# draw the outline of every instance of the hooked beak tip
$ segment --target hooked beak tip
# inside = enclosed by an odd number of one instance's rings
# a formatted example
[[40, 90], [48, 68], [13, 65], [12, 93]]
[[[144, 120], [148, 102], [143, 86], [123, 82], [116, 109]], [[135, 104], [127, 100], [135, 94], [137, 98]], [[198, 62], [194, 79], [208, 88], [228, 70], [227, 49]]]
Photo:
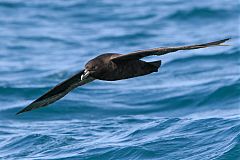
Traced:
[[89, 71], [85, 69], [83, 74], [81, 76], [81, 80], [83, 80], [89, 76], [90, 72]]

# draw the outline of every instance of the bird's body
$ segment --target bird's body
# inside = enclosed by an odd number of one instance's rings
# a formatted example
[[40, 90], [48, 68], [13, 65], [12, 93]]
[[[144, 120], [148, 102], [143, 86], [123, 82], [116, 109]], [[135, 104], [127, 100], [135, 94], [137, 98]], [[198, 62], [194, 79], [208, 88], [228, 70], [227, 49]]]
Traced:
[[76, 87], [84, 85], [95, 80], [96, 79], [108, 81], [113, 81], [126, 79], [146, 75], [158, 71], [158, 69], [161, 65], [161, 60], [156, 61], [152, 62], [146, 62], [140, 59], [147, 56], [156, 55], [163, 55], [171, 52], [175, 52], [179, 50], [189, 50], [209, 47], [212, 46], [223, 46], [225, 41], [229, 40], [229, 38], [218, 41], [202, 44], [193, 45], [176, 47], [158, 48], [147, 50], [142, 50], [126, 54], [108, 53], [100, 55], [86, 63], [85, 68], [79, 72], [56, 86], [40, 97], [34, 101], [29, 105], [17, 113], [18, 114], [36, 109], [42, 107], [46, 106], [60, 99]]
[[146, 62], [141, 60], [137, 60], [123, 61], [119, 63], [114, 62], [110, 60], [123, 54], [110, 53], [106, 53], [98, 56], [95, 58], [89, 61], [89, 63], [94, 63], [96, 67], [98, 65], [102, 67], [102, 71], [98, 73], [92, 74], [92, 76], [96, 79], [108, 81], [113, 81], [126, 79], [149, 74], [153, 72], [157, 72], [159, 67], [160, 67], [161, 61], [151, 62]]

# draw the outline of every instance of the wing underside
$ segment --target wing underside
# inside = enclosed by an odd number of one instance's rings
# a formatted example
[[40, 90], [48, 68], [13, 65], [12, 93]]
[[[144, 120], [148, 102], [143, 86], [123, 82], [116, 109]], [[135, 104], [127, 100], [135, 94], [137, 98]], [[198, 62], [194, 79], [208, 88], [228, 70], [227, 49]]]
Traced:
[[18, 114], [36, 109], [42, 107], [46, 106], [60, 99], [70, 92], [70, 91], [79, 86], [89, 83], [95, 79], [91, 77], [87, 77], [86, 79], [82, 80], [81, 81], [81, 77], [84, 72], [84, 70], [82, 70], [68, 79], [57, 85], [53, 88], [51, 89], [43, 95], [34, 101], [29, 105], [17, 113]]

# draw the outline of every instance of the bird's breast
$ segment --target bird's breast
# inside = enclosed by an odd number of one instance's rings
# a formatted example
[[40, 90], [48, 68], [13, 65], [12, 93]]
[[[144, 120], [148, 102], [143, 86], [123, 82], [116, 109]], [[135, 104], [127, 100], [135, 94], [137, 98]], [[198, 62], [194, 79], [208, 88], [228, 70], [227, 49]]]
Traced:
[[132, 60], [130, 61], [124, 61], [119, 63], [115, 63], [111, 61], [106, 65], [106, 68], [104, 72], [100, 74], [96, 77], [94, 77], [101, 80], [112, 81], [126, 79], [144, 75], [149, 74], [155, 71], [156, 71], [156, 67], [144, 61], [138, 60]]

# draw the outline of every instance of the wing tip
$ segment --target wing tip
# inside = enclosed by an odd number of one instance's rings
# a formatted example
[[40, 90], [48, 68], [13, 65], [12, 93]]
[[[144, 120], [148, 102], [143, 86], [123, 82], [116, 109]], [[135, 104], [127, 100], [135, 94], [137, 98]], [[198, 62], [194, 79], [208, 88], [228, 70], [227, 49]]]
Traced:
[[31, 103], [30, 105], [29, 105], [18, 112], [15, 114], [17, 115], [21, 114], [25, 112], [27, 112], [33, 110], [32, 105]]
[[18, 115], [24, 112], [25, 111], [23, 111], [22, 110], [18, 112], [14, 115]]
[[229, 37], [227, 38], [226, 38], [217, 42], [220, 42], [216, 45], [221, 46], [229, 46], [231, 45], [225, 44], [224, 43], [224, 42], [229, 41], [231, 39], [233, 39]]
[[207, 43], [199, 45], [201, 49], [202, 48], [213, 46], [231, 46], [227, 44], [225, 44], [223, 43], [231, 39], [229, 36], [228, 38], [227, 38], [220, 40]]
[[24, 109], [27, 109], [25, 108], [21, 110], [14, 115], [18, 115], [22, 113], [26, 112], [28, 111]]
[[233, 38], [229, 37], [222, 40], [224, 41], [224, 42], [232, 39]]
[[[36, 109], [36, 107], [39, 107], [39, 105], [37, 101], [35, 101], [33, 102], [18, 112], [17, 111], [16, 115], [22, 114], [20, 113], [28, 112], [32, 110]], [[42, 106], [40, 106], [40, 107], [41, 107]]]

